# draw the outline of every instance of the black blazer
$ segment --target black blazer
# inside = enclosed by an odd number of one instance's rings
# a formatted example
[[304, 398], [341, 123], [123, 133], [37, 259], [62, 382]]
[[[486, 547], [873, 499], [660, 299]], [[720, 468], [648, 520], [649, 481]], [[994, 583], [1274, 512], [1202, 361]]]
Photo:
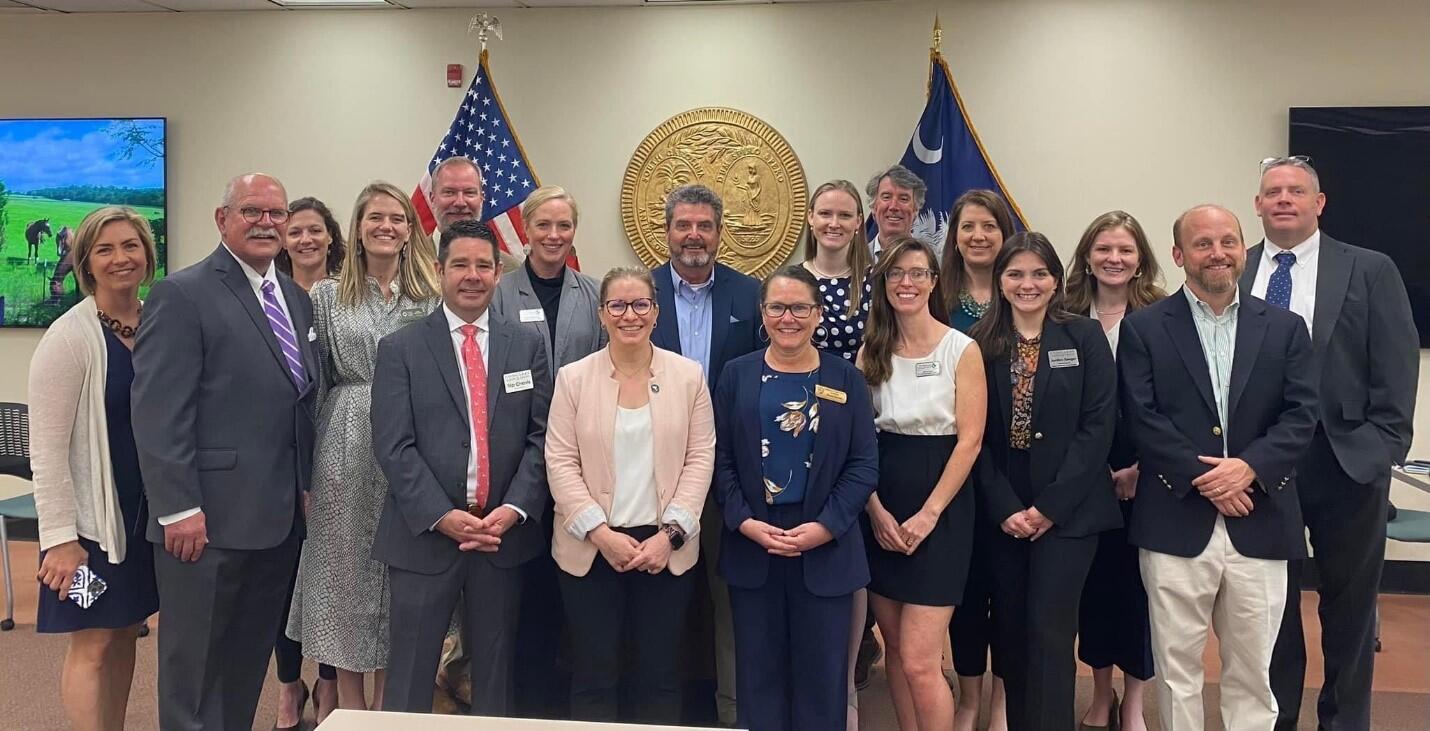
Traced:
[[[716, 263], [711, 295], [711, 322], [709, 367], [706, 374], [709, 390], [715, 392], [718, 379], [727, 362], [761, 347], [758, 281], [725, 265]], [[672, 267], [667, 263], [651, 271], [659, 307], [658, 319], [652, 334], [653, 345], [682, 355]]]
[[[1107, 464], [1117, 418], [1116, 367], [1107, 339], [1098, 323], [1075, 314], [1062, 323], [1046, 319], [1040, 341], [1040, 356], [1033, 387], [1032, 439], [1029, 452], [1033, 505], [1054, 523], [1053, 532], [1066, 537], [1087, 536], [1122, 525]], [[1012, 412], [1012, 387], [1010, 364], [1016, 353], [985, 361], [989, 397], [987, 419], [976, 484], [984, 518], [999, 526], [1007, 517], [1028, 507], [1016, 494], [1008, 479], [1009, 438]], [[1075, 352], [1078, 364], [1055, 368], [1050, 365], [1050, 352]]]
[[[802, 555], [805, 587], [816, 596], [843, 596], [866, 585], [870, 577], [860, 528], [856, 521], [878, 481], [878, 451], [870, 393], [861, 372], [839, 356], [820, 353], [819, 384], [842, 392], [847, 400], [842, 404], [830, 399], [819, 399], [819, 420], [803, 507], [803, 520], [819, 522], [835, 537], [832, 541]], [[742, 588], [760, 588], [767, 582], [769, 553], [737, 531], [745, 519], [768, 520], [763, 488], [759, 399], [764, 349], [732, 360], [724, 371], [714, 400], [717, 436], [714, 491], [723, 511], [725, 533], [721, 542], [719, 569], [730, 585]]]
[[[1129, 536], [1130, 543], [1150, 550], [1183, 557], [1199, 556], [1209, 541], [1218, 511], [1190, 482], [1212, 468], [1197, 457], [1223, 455], [1223, 439], [1207, 365], [1186, 294], [1179, 291], [1161, 301], [1128, 315], [1122, 322], [1118, 358], [1122, 411], [1139, 453], [1140, 475]], [[1304, 527], [1296, 491], [1295, 466], [1314, 434], [1316, 401], [1310, 339], [1301, 318], [1252, 296], [1241, 296], [1229, 393], [1226, 454], [1246, 460], [1258, 477], [1251, 495], [1254, 508], [1248, 517], [1226, 519], [1227, 530], [1236, 549], [1248, 557], [1285, 560], [1305, 557]]]
[[[1405, 286], [1393, 261], [1382, 253], [1349, 245], [1321, 233], [1312, 340], [1316, 366], [1314, 383], [1319, 395], [1319, 421], [1344, 472], [1359, 483], [1387, 482], [1390, 464], [1403, 462], [1410, 448], [1418, 380], [1419, 342]], [[1251, 248], [1241, 283], [1243, 295], [1249, 295], [1263, 258], [1264, 242]]]
[[[459, 368], [443, 306], [430, 315], [383, 338], [379, 344], [373, 380], [371, 415], [374, 453], [390, 485], [372, 548], [373, 559], [397, 568], [430, 575], [444, 571], [463, 554], [453, 540], [431, 529], [450, 509], [465, 509], [471, 428]], [[510, 503], [525, 511], [529, 519], [508, 530], [497, 553], [470, 552], [502, 568], [512, 568], [549, 550], [540, 526], [548, 497], [544, 458], [545, 433], [553, 386], [546, 357], [546, 341], [539, 332], [490, 313], [487, 353], [490, 478], [488, 508]], [[504, 375], [530, 369], [533, 385], [530, 389], [506, 392]]]
[[307, 294], [280, 271], [277, 275], [309, 381], [301, 389], [295, 385], [279, 343], [242, 267], [227, 249], [220, 245], [206, 259], [156, 282], [149, 293], [134, 349], [135, 377], [131, 388], [134, 434], [150, 512], [147, 539], [158, 544], [165, 539], [157, 518], [197, 507], [203, 510], [211, 547], [252, 551], [277, 546], [296, 528], [303, 531], [299, 494], [310, 486], [315, 429], [314, 408], [320, 370], [309, 335], [312, 331], [312, 304]]

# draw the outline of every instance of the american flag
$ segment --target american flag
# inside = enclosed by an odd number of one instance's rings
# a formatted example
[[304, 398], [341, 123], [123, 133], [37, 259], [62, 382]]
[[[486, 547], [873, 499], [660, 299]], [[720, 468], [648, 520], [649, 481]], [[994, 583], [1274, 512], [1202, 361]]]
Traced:
[[[463, 98], [449, 129], [429, 161], [413, 196], [413, 202], [425, 231], [431, 233], [437, 225], [431, 199], [432, 170], [442, 161], [452, 156], [464, 156], [474, 161], [481, 170], [484, 198], [480, 219], [491, 227], [498, 237], [501, 248], [519, 259], [525, 258], [527, 241], [519, 206], [540, 183], [512, 126], [490, 76], [487, 50], [482, 50], [477, 72]], [[568, 263], [574, 268], [580, 269], [573, 251]]]

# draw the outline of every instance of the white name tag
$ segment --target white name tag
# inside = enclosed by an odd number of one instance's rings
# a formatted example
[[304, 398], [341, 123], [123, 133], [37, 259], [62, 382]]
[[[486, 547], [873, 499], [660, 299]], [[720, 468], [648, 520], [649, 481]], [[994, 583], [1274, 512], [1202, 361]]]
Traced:
[[522, 323], [535, 322], [540, 322], [545, 321], [545, 316], [544, 309], [538, 308], [520, 310], [519, 316]]
[[1049, 363], [1050, 367], [1054, 368], [1075, 367], [1080, 365], [1078, 354], [1075, 349], [1068, 349], [1064, 350], [1056, 350], [1048, 352]]
[[534, 386], [532, 373], [530, 369], [526, 370], [504, 374], [505, 392], [509, 394], [525, 390], [531, 390]]
[[941, 373], [941, 363], [937, 361], [928, 361], [924, 362], [917, 362], [915, 365], [915, 373], [916, 377], [923, 377], [936, 376]]

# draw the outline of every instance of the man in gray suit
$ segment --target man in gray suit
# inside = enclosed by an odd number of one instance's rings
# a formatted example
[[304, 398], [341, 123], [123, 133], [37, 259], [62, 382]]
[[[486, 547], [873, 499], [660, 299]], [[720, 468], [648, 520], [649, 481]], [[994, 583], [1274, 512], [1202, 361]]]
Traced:
[[[1410, 447], [1418, 374], [1418, 337], [1404, 283], [1393, 261], [1384, 254], [1337, 241], [1319, 230], [1319, 216], [1326, 202], [1316, 172], [1304, 156], [1264, 160], [1256, 207], [1265, 231], [1265, 241], [1249, 250], [1242, 290], [1302, 316], [1310, 330], [1318, 374], [1319, 417], [1315, 435], [1299, 467], [1299, 498], [1320, 579], [1319, 606], [1325, 677], [1318, 704], [1319, 729], [1369, 730], [1377, 595], [1384, 559], [1390, 464], [1404, 460]], [[1290, 561], [1286, 609], [1271, 664], [1271, 684], [1278, 703], [1277, 729], [1295, 729], [1302, 699], [1306, 658], [1300, 611], [1301, 561]]]
[[306, 293], [270, 264], [282, 246], [280, 227], [288, 217], [286, 193], [277, 179], [259, 173], [232, 179], [215, 214], [221, 245], [207, 258], [156, 283], [150, 292], [135, 347], [132, 404], [135, 438], [145, 483], [163, 621], [159, 637], [159, 723], [164, 730], [250, 729], [304, 528], [301, 504], [311, 473], [317, 367], [311, 340], [312, 306]]
[[434, 678], [447, 626], [459, 599], [464, 599], [464, 645], [471, 650], [472, 714], [500, 716], [510, 715], [512, 664], [520, 602], [520, 565], [549, 549], [539, 526], [547, 495], [544, 461], [545, 424], [553, 388], [541, 337], [487, 310], [501, 275], [492, 230], [475, 221], [458, 221], [441, 234], [437, 267], [443, 290], [443, 306], [431, 315], [384, 338], [379, 345], [372, 391], [373, 445], [379, 463], [390, 485], [373, 546], [373, 558], [388, 565], [391, 584], [391, 648], [384, 690], [386, 711], [430, 712]]

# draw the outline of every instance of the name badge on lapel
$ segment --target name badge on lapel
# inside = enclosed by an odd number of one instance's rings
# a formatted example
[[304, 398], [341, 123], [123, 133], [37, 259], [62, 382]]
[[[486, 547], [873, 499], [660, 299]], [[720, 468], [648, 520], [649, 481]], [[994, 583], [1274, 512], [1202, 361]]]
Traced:
[[1076, 349], [1066, 349], [1049, 351], [1048, 355], [1050, 367], [1055, 368], [1076, 367], [1080, 365], [1078, 353]]
[[941, 363], [936, 361], [915, 362], [915, 377], [927, 377], [940, 375], [941, 371]]
[[400, 325], [406, 325], [424, 318], [427, 314], [420, 308], [405, 308], [399, 311], [398, 320]]
[[509, 394], [521, 391], [533, 389], [534, 385], [532, 371], [526, 370], [504, 374], [505, 392]]
[[817, 384], [815, 390], [815, 394], [818, 399], [824, 399], [835, 403], [842, 404], [847, 403], [847, 394], [840, 390]]
[[524, 323], [537, 322], [542, 322], [546, 320], [545, 316], [544, 309], [538, 308], [520, 309], [519, 316], [520, 322]]

